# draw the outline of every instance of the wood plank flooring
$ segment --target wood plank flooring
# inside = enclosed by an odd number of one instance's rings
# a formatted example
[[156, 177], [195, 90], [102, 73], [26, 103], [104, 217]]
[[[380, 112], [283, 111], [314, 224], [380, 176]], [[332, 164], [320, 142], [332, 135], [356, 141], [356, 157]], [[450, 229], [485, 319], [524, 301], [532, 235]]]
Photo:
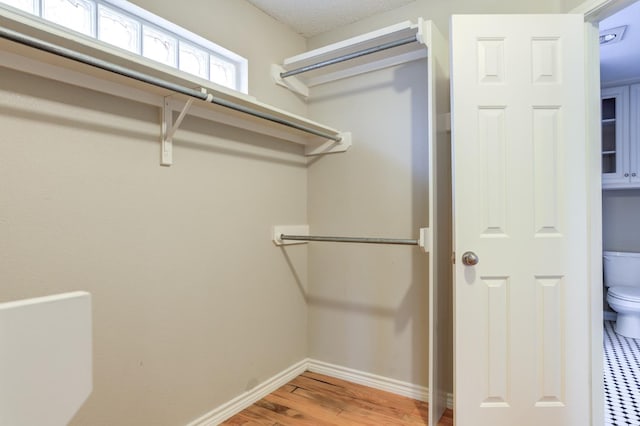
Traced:
[[[316, 373], [306, 372], [290, 382], [231, 418], [222, 424], [227, 426], [250, 425], [268, 425], [272, 426], [305, 425], [321, 426], [326, 425], [368, 425], [372, 426], [391, 425], [427, 425], [428, 411], [427, 403], [334, 378]], [[438, 426], [453, 426], [453, 416], [451, 410], [447, 410]]]

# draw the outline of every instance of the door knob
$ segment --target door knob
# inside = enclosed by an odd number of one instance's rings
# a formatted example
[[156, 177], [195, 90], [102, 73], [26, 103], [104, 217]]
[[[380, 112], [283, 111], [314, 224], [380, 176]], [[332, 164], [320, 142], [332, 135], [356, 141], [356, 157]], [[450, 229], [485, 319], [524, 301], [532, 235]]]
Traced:
[[474, 252], [468, 251], [462, 254], [462, 263], [467, 266], [471, 266], [475, 265], [479, 262], [479, 258]]

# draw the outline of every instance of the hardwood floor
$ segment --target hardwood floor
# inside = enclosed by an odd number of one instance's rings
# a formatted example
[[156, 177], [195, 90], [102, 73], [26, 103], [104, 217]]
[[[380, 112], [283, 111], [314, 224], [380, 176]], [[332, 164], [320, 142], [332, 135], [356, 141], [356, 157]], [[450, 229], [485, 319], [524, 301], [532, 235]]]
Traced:
[[[427, 403], [315, 373], [305, 372], [290, 382], [231, 418], [222, 424], [227, 426], [248, 425], [269, 425], [274, 426], [297, 425], [369, 425], [373, 426], [388, 425], [427, 425], [428, 411]], [[438, 426], [453, 426], [453, 413], [448, 409]]]

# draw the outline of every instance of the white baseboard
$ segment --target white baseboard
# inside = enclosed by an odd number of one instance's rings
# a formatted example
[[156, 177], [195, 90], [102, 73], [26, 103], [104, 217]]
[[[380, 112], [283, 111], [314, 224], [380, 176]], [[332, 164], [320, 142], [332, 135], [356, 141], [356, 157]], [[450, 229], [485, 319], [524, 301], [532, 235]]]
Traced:
[[[340, 366], [316, 360], [309, 359], [308, 362], [307, 370], [359, 384], [422, 401], [428, 401], [429, 397], [429, 389], [426, 387], [406, 382]], [[453, 410], [453, 393], [447, 393], [446, 398], [446, 407]]]
[[308, 369], [309, 371], [329, 376], [381, 390], [422, 401], [428, 401], [429, 395], [428, 388], [402, 381], [381, 376], [361, 371], [316, 360], [308, 359]]
[[220, 406], [191, 422], [186, 426], [213, 426], [217, 425], [245, 409], [301, 374], [307, 370], [308, 359], [304, 359], [253, 388], [228, 402]]
[[[430, 391], [426, 387], [353, 369], [311, 359], [304, 359], [255, 387], [193, 421], [185, 426], [215, 426], [243, 410], [279, 388], [307, 370], [313, 372], [329, 376], [422, 401], [428, 401]], [[453, 408], [453, 395], [449, 393], [447, 397], [447, 408]]]

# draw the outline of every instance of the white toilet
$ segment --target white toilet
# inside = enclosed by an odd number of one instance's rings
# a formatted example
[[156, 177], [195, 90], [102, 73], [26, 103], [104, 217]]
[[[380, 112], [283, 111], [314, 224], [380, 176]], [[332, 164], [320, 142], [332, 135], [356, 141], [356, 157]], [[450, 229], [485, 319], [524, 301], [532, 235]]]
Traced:
[[617, 320], [614, 328], [617, 333], [623, 336], [633, 338], [640, 338], [640, 253], [624, 252], [613, 252], [605, 251], [603, 255], [604, 283], [608, 289], [606, 299], [612, 309], [617, 312]]

